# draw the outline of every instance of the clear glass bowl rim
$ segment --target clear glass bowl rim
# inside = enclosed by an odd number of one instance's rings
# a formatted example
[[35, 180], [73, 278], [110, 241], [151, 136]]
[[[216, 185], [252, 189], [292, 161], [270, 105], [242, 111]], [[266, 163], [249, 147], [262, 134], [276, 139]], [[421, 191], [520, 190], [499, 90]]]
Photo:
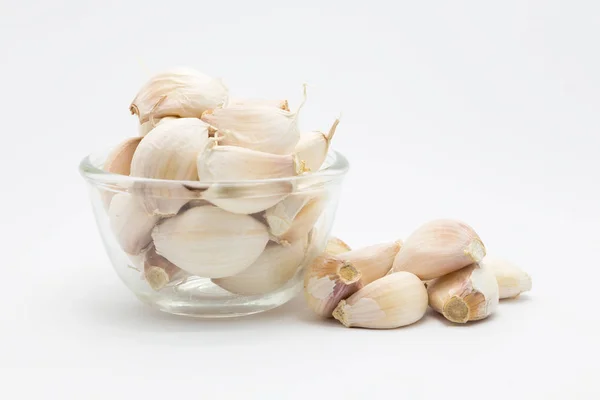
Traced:
[[214, 185], [218, 185], [222, 187], [229, 187], [250, 186], [260, 184], [274, 184], [278, 182], [288, 182], [300, 186], [304, 183], [308, 184], [317, 180], [322, 183], [342, 178], [347, 172], [349, 168], [349, 162], [343, 154], [333, 149], [329, 149], [325, 163], [325, 167], [315, 172], [308, 174], [289, 177], [236, 181], [215, 181], [205, 182], [186, 180], [170, 180], [127, 176], [104, 171], [98, 163], [91, 160], [100, 159], [103, 163], [111, 149], [109, 148], [88, 155], [82, 159], [79, 165], [79, 171], [83, 178], [91, 184], [98, 186], [104, 186], [113, 190], [125, 190], [141, 183], [159, 186], [183, 185], [191, 189], [206, 189]]

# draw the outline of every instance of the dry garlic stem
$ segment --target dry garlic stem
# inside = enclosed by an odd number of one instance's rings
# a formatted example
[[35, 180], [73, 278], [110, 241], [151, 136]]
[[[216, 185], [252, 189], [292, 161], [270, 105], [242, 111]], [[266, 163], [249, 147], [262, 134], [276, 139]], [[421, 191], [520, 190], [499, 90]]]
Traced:
[[298, 126], [298, 115], [306, 99], [306, 90], [305, 97], [299, 108], [294, 112], [286, 111], [279, 107], [251, 104], [231, 104], [224, 108], [218, 108], [203, 113], [202, 120], [217, 130], [216, 136], [219, 137], [219, 143], [228, 146], [237, 146], [257, 151], [281, 155], [286, 155], [292, 153], [300, 138], [300, 134]]
[[326, 257], [317, 257], [313, 263], [306, 269], [304, 280], [305, 298], [309, 307], [317, 314], [324, 317], [331, 317], [333, 311], [339, 302], [348, 297], [358, 290], [362, 285], [360, 281], [361, 273], [350, 264], [339, 259], [325, 256]]
[[240, 273], [229, 277], [221, 278], [212, 280], [214, 283], [230, 292], [242, 295], [254, 295], [270, 293], [285, 285], [295, 274], [300, 266], [306, 253], [307, 242], [306, 238], [284, 246], [274, 243], [269, 243], [263, 252], [255, 262], [249, 267]]
[[169, 283], [185, 276], [185, 272], [165, 258], [157, 254], [153, 244], [144, 254], [144, 275], [145, 279], [153, 290], [159, 291]]
[[154, 76], [144, 84], [130, 105], [130, 111], [139, 117], [140, 124], [147, 122], [152, 118], [157, 119], [167, 116], [200, 118], [203, 112], [222, 106], [228, 100], [228, 89], [220, 79], [213, 78], [191, 68], [173, 68]]
[[326, 253], [333, 256], [350, 251], [351, 249], [349, 245], [348, 245], [340, 239], [336, 237], [331, 237], [328, 241], [326, 246], [325, 253]]
[[211, 138], [209, 144], [199, 155], [197, 161], [198, 176], [202, 182], [227, 181], [236, 181], [291, 177], [305, 172], [302, 164], [295, 155], [279, 155], [233, 146], [224, 146], [216, 145], [217, 139]]
[[474, 262], [479, 262], [486, 254], [485, 246], [475, 231], [468, 225], [459, 221], [443, 219], [429, 222], [421, 226], [407, 238], [401, 250], [396, 257], [393, 266], [393, 271], [407, 271], [415, 274], [424, 280], [436, 278], [464, 267]]
[[471, 321], [484, 319], [496, 310], [499, 300], [499, 289], [493, 272], [487, 268], [475, 263], [437, 279], [428, 285], [427, 289], [429, 296], [429, 304], [436, 311], [443, 314], [446, 319], [456, 323], [464, 323]]
[[326, 158], [330, 144], [340, 120], [339, 118], [335, 120], [327, 135], [321, 132], [311, 132], [302, 134], [299, 141], [296, 146], [294, 151], [298, 156], [302, 160], [306, 162], [306, 168], [313, 172], [318, 171], [321, 167]]
[[108, 210], [108, 216], [111, 229], [123, 251], [129, 254], [134, 255], [140, 254], [144, 248], [148, 246], [151, 242], [151, 232], [160, 217], [148, 215], [136, 197], [130, 195], [126, 193], [118, 193], [113, 197]]
[[152, 236], [157, 253], [161, 255], [188, 273], [202, 277], [213, 278], [220, 278], [235, 275], [247, 268], [258, 258], [263, 251], [269, 239], [268, 231], [264, 225], [249, 215], [233, 214], [213, 206], [201, 206], [191, 208], [173, 217], [164, 220], [153, 229]]
[[483, 260], [481, 264], [492, 271], [496, 278], [499, 288], [499, 293], [500, 299], [510, 298], [514, 298], [518, 296], [522, 293], [531, 290], [532, 286], [532, 281], [530, 276], [518, 266], [504, 259], [487, 255]]
[[427, 297], [427, 291], [419, 278], [409, 272], [397, 272], [374, 281], [361, 289], [347, 299], [341, 301], [333, 312], [333, 316], [347, 327], [357, 327], [381, 329], [387, 329], [396, 328], [414, 323], [422, 318], [426, 311], [428, 302]]
[[402, 246], [402, 241], [399, 240], [394, 242], [390, 242], [373, 245], [353, 250], [336, 255], [335, 257], [340, 259], [350, 264], [362, 273], [361, 281], [364, 285], [368, 284], [386, 275], [390, 270], [395, 258]]

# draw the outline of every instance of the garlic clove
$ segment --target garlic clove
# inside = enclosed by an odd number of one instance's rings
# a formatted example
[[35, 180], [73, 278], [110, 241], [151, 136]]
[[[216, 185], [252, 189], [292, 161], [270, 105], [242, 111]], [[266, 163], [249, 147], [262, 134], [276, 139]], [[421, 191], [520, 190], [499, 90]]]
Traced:
[[302, 164], [295, 155], [279, 155], [257, 151], [235, 146], [224, 146], [216, 145], [216, 139], [211, 138], [208, 146], [198, 155], [197, 163], [198, 176], [202, 182], [256, 180], [289, 177], [295, 176], [304, 172]]
[[123, 251], [131, 255], [139, 255], [151, 242], [151, 232], [155, 225], [159, 221], [159, 217], [148, 215], [136, 198], [126, 193], [118, 193], [113, 197], [108, 210], [108, 216], [111, 229]]
[[486, 255], [481, 264], [492, 271], [496, 278], [499, 288], [499, 295], [500, 299], [510, 298], [514, 298], [518, 296], [522, 293], [531, 290], [532, 286], [532, 281], [530, 276], [518, 266], [505, 259]]
[[489, 269], [476, 263], [436, 279], [427, 286], [430, 306], [436, 311], [444, 315], [446, 319], [456, 323], [465, 323], [469, 321], [481, 320], [489, 316], [496, 310], [499, 300], [499, 289], [493, 272]]
[[288, 196], [293, 191], [293, 183], [286, 181], [278, 181], [276, 182], [269, 182], [252, 184], [236, 185], [232, 185], [216, 183], [201, 193], [202, 198], [227, 211], [240, 214], [253, 214], [264, 211], [278, 203]]
[[474, 262], [479, 262], [486, 254], [485, 246], [473, 228], [463, 222], [447, 219], [442, 219], [429, 222], [421, 226], [407, 238], [401, 250], [396, 257], [393, 266], [393, 272], [402, 271], [407, 271], [415, 274], [424, 280], [440, 277], [464, 267]]
[[427, 309], [428, 301], [427, 291], [419, 278], [410, 272], [397, 272], [376, 280], [365, 286], [347, 299], [341, 301], [333, 312], [333, 317], [347, 327], [356, 327], [380, 329], [391, 329], [412, 324], [420, 320], [424, 315]]
[[140, 125], [153, 118], [157, 119], [166, 116], [172, 116], [185, 118], [190, 117], [200, 118], [203, 112], [222, 106], [228, 100], [228, 89], [220, 79], [213, 78], [193, 69], [178, 67], [159, 73], [148, 80], [139, 91], [130, 106], [131, 113], [139, 117]]
[[226, 107], [213, 109], [203, 113], [202, 120], [218, 131], [219, 144], [227, 146], [237, 146], [257, 151], [281, 155], [286, 155], [292, 153], [300, 138], [300, 132], [298, 126], [298, 115], [306, 100], [306, 90], [303, 102], [295, 112], [286, 111], [278, 107], [271, 107], [253, 104], [230, 105]]
[[288, 101], [286, 100], [255, 99], [251, 98], [231, 98], [226, 107], [271, 107], [278, 108], [285, 111], [290, 111]]
[[304, 292], [306, 301], [309, 307], [318, 315], [324, 317], [331, 317], [334, 309], [341, 300], [346, 299], [362, 287], [361, 280], [361, 273], [350, 264], [334, 257], [327, 257], [319, 256], [313, 262], [305, 271], [304, 282]]
[[185, 272], [165, 258], [157, 254], [153, 244], [144, 253], [144, 260], [143, 264], [144, 268], [144, 277], [145, 279], [153, 290], [158, 291], [165, 287], [168, 284], [179, 279], [185, 278], [187, 274]]
[[314, 172], [319, 170], [326, 158], [330, 144], [340, 121], [338, 117], [327, 134], [320, 132], [310, 132], [301, 135], [294, 151], [301, 160], [305, 161], [307, 170]]
[[270, 293], [284, 286], [296, 273], [301, 265], [306, 253], [307, 237], [303, 240], [299, 240], [287, 246], [283, 246], [275, 243], [269, 243], [263, 252], [253, 264], [240, 273], [229, 277], [221, 278], [212, 280], [215, 284], [232, 293], [243, 295], [254, 295]]
[[265, 225], [248, 215], [230, 213], [214, 206], [202, 206], [191, 208], [173, 217], [164, 220], [153, 229], [152, 236], [157, 253], [190, 274], [208, 278], [220, 278], [238, 274], [255, 262], [263, 251], [269, 239], [268, 231]]
[[331, 237], [328, 241], [326, 246], [325, 253], [335, 256], [336, 255], [347, 252], [351, 250], [350, 246], [348, 245], [340, 239], [336, 237]]
[[[103, 168], [105, 171], [116, 174], [125, 175], [130, 175], [130, 168], [133, 155], [141, 140], [140, 136], [139, 137], [128, 138], [112, 149], [104, 163]], [[108, 208], [111, 200], [116, 193], [103, 188], [101, 195], [105, 208]]]
[[326, 193], [324, 192], [319, 195], [290, 195], [286, 199], [265, 211], [265, 218], [269, 226], [270, 233], [279, 240], [288, 241], [293, 241], [306, 235], [315, 225], [322, 214], [327, 203]]
[[[196, 118], [178, 118], [169, 120], [160, 123], [142, 139], [133, 156], [131, 167], [131, 176], [167, 180], [198, 180], [196, 163], [197, 154], [206, 147], [208, 140], [208, 126]], [[147, 212], [152, 215], [170, 216], [176, 214], [181, 207], [189, 200], [190, 194], [183, 186], [177, 183], [159, 182], [137, 183], [137, 192], [144, 195], [140, 197]]]
[[395, 258], [402, 246], [402, 241], [398, 241], [383, 243], [364, 247], [339, 254], [336, 257], [345, 261], [353, 266], [362, 273], [361, 282], [366, 285], [386, 275], [391, 269]]

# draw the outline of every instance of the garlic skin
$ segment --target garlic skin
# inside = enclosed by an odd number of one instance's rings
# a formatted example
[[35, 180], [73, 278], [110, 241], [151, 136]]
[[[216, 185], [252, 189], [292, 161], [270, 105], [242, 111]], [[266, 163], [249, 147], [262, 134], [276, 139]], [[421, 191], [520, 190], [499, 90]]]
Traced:
[[157, 254], [153, 244], [144, 253], [144, 260], [143, 264], [144, 268], [144, 277], [145, 279], [153, 290], [158, 291], [165, 287], [168, 284], [173, 281], [184, 278], [187, 274], [178, 267], [162, 256]]
[[306, 253], [307, 241], [306, 237], [287, 246], [283, 246], [275, 243], [269, 243], [263, 252], [253, 264], [239, 274], [228, 277], [216, 279], [212, 280], [215, 284], [232, 293], [243, 295], [256, 295], [269, 293], [274, 291], [285, 285], [295, 274], [301, 265]]
[[[130, 176], [130, 168], [133, 155], [141, 140], [141, 137], [133, 137], [125, 140], [112, 149], [105, 161], [103, 167], [104, 170], [111, 173]], [[116, 193], [105, 189], [101, 191], [101, 195], [105, 208], [108, 208], [111, 200]]]
[[366, 285], [385, 276], [391, 269], [395, 258], [402, 246], [402, 240], [378, 244], [364, 247], [339, 254], [334, 256], [350, 264], [362, 273], [361, 282]]
[[246, 184], [238, 186], [217, 183], [213, 184], [207, 189], [200, 194], [202, 198], [219, 207], [229, 212], [241, 214], [254, 214], [265, 210], [273, 206], [281, 201], [291, 193], [293, 189], [293, 184], [288, 181], [277, 181], [275, 182], [270, 182], [251, 184]]
[[348, 245], [340, 239], [336, 237], [331, 237], [328, 241], [326, 246], [325, 253], [333, 256], [350, 251], [351, 251], [350, 245]]
[[494, 273], [499, 287], [499, 295], [500, 299], [512, 298], [516, 298], [522, 293], [531, 290], [532, 286], [532, 279], [527, 273], [518, 266], [505, 259], [493, 256], [487, 255], [480, 264], [489, 269]]
[[130, 105], [131, 114], [137, 115], [141, 125], [150, 120], [170, 116], [185, 118], [190, 117], [200, 118], [203, 112], [219, 107], [226, 103], [228, 99], [228, 89], [220, 79], [213, 78], [191, 68], [183, 67], [177, 67], [158, 74], [152, 77], [143, 85]]
[[442, 276], [464, 267], [472, 263], [481, 261], [487, 252], [483, 243], [473, 228], [462, 222], [449, 219], [441, 219], [428, 222], [417, 229], [406, 239], [401, 251], [397, 255], [393, 265], [393, 272], [406, 271], [413, 273], [423, 280], [428, 280]]
[[427, 286], [430, 306], [451, 322], [462, 323], [484, 319], [493, 313], [497, 308], [499, 301], [499, 288], [495, 277], [492, 271], [484, 266], [474, 263], [466, 267], [436, 279]]
[[295, 155], [279, 155], [252, 150], [240, 147], [216, 145], [216, 140], [211, 138], [209, 144], [199, 155], [197, 159], [197, 168], [199, 179], [203, 182], [256, 180], [289, 177], [295, 176], [304, 172], [303, 166]]
[[268, 232], [266, 226], [250, 216], [230, 213], [214, 206], [201, 206], [191, 208], [173, 217], [164, 220], [153, 229], [152, 236], [157, 253], [190, 274], [208, 278], [220, 278], [238, 274], [255, 262], [263, 251], [269, 239]]
[[228, 104], [224, 107], [271, 107], [278, 108], [285, 111], [290, 111], [288, 101], [286, 100], [257, 99], [254, 98], [230, 98]]
[[306, 301], [310, 309], [320, 316], [325, 317], [331, 317], [334, 309], [341, 300], [346, 299], [362, 287], [361, 278], [361, 273], [350, 264], [334, 257], [325, 257], [319, 256], [313, 262], [305, 271], [304, 282], [304, 293]]
[[410, 272], [397, 272], [376, 280], [362, 288], [347, 299], [341, 301], [333, 312], [333, 317], [349, 328], [354, 327], [381, 329], [392, 329], [412, 324], [420, 320], [424, 315], [427, 309], [428, 301], [427, 291], [419, 278]]
[[[177, 118], [161, 122], [142, 139], [133, 156], [131, 167], [131, 176], [167, 180], [197, 180], [198, 176], [196, 164], [198, 153], [204, 149], [208, 142], [208, 126], [196, 118]], [[174, 215], [188, 200], [190, 196], [187, 190], [177, 183], [160, 182], [138, 183], [136, 191], [142, 194], [141, 198], [148, 214], [166, 216]]]
[[319, 170], [326, 158], [332, 140], [340, 120], [339, 118], [335, 120], [327, 135], [320, 132], [309, 132], [301, 135], [294, 151], [297, 154], [299, 159], [304, 161], [308, 170], [314, 172]]
[[265, 211], [265, 218], [269, 226], [270, 233], [276, 238], [282, 241], [293, 241], [306, 235], [314, 226], [323, 212], [327, 203], [326, 192], [319, 195], [290, 195], [286, 199]]
[[231, 104], [224, 108], [218, 108], [202, 113], [202, 120], [218, 131], [214, 136], [219, 137], [219, 144], [227, 146], [237, 146], [252, 150], [280, 155], [286, 155], [292, 153], [300, 138], [300, 132], [298, 126], [298, 115], [306, 99], [306, 91], [303, 102], [295, 112], [286, 111], [280, 108], [253, 104]]
[[143, 137], [143, 136], [147, 135], [150, 131], [160, 124], [166, 122], [166, 121], [178, 118], [179, 117], [164, 117], [162, 118], [153, 118], [150, 120], [138, 126], [138, 130], [139, 136]]
[[151, 242], [151, 232], [155, 225], [158, 221], [160, 217], [148, 215], [136, 198], [126, 193], [118, 193], [112, 199], [108, 211], [108, 216], [111, 229], [117, 240], [121, 248], [130, 255], [139, 255]]

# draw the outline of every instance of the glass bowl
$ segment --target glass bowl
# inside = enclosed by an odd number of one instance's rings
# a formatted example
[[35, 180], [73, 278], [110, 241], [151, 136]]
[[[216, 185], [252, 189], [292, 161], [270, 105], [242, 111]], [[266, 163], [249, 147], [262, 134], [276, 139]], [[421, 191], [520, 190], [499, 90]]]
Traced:
[[102, 168], [110, 149], [87, 156], [81, 161], [79, 170], [88, 184], [95, 219], [107, 253], [117, 274], [127, 287], [143, 302], [159, 310], [174, 314], [201, 317], [224, 317], [254, 314], [280, 306], [296, 296], [302, 289], [303, 271], [325, 248], [335, 216], [342, 182], [348, 168], [346, 157], [331, 149], [322, 168], [318, 171], [299, 176], [264, 180], [216, 182], [176, 181], [130, 177], [106, 172]]

